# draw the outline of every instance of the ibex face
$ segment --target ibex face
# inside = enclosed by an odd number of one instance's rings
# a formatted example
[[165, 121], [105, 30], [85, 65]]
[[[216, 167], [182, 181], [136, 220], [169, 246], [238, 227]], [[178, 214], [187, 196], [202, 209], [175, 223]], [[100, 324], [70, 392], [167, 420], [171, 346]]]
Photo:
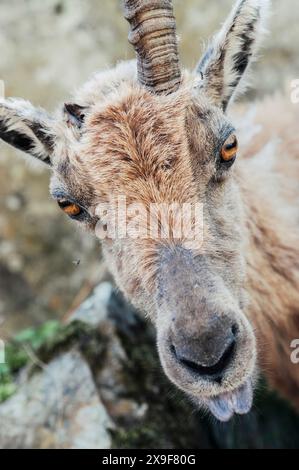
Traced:
[[[256, 366], [256, 352], [254, 335], [244, 313], [246, 304], [244, 286], [246, 274], [244, 255], [245, 230], [243, 226], [242, 207], [233, 165], [237, 156], [237, 140], [234, 129], [225, 115], [226, 109], [255, 51], [264, 15], [265, 0], [240, 0], [193, 74], [180, 73], [171, 0], [134, 1], [126, 0], [126, 16], [131, 25], [130, 41], [134, 44], [137, 54], [138, 71], [137, 78], [135, 63], [121, 64], [115, 70], [95, 76], [81, 91], [73, 104], [67, 104], [53, 117], [21, 100], [5, 100], [0, 105], [0, 135], [2, 139], [47, 163], [52, 169], [51, 193], [65, 213], [101, 236], [106, 260], [119, 286], [130, 300], [151, 318], [157, 328], [158, 348], [163, 368], [170, 379], [199, 405], [208, 407], [216, 417], [225, 421], [235, 413], [245, 413], [250, 409], [252, 400], [252, 383]], [[178, 216], [182, 223], [180, 233], [176, 232]], [[138, 212], [139, 235], [134, 229]], [[151, 222], [156, 223], [157, 231], [153, 236]], [[198, 207], [202, 217], [196, 217]]]

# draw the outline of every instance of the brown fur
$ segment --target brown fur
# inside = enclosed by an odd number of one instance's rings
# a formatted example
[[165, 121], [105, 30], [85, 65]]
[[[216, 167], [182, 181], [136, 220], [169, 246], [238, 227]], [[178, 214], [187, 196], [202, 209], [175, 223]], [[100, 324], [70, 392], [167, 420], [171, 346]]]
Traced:
[[[247, 290], [250, 300], [248, 315], [254, 325], [260, 349], [260, 363], [270, 383], [299, 408], [298, 392], [299, 384], [299, 367], [290, 360], [292, 340], [299, 337], [299, 241], [298, 228], [299, 218], [298, 207], [299, 189], [298, 185], [299, 173], [299, 142], [296, 135], [299, 115], [298, 107], [290, 103], [286, 99], [276, 96], [267, 99], [257, 107], [256, 123], [261, 125], [261, 132], [253, 139], [253, 144], [244, 149], [245, 159], [241, 163], [240, 182], [247, 211], [247, 229], [248, 245], [246, 249], [247, 256], [248, 276]], [[259, 164], [263, 157], [262, 151], [267, 142], [277, 136], [281, 140], [277, 142], [275, 150], [266, 156], [267, 166]], [[259, 157], [252, 157], [252, 153], [258, 153]]]

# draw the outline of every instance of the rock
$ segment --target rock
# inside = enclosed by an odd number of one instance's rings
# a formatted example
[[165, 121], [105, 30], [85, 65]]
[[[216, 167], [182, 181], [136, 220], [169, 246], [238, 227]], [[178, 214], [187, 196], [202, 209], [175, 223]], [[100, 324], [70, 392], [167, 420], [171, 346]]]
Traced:
[[62, 448], [67, 449], [74, 448], [85, 449], [83, 448], [104, 449], [111, 447], [111, 438], [108, 430], [114, 427], [99, 397], [89, 368], [86, 362], [78, 352], [70, 351], [59, 356], [45, 366], [43, 371], [33, 376], [27, 383], [23, 385], [15, 395], [0, 406], [0, 419], [1, 423], [0, 434], [1, 448]]
[[107, 318], [109, 301], [112, 295], [113, 290], [113, 286], [109, 282], [104, 282], [97, 286], [94, 290], [91, 296], [86, 300], [82, 304], [70, 317], [68, 320], [70, 322], [76, 320], [78, 320], [93, 326], [97, 326]]

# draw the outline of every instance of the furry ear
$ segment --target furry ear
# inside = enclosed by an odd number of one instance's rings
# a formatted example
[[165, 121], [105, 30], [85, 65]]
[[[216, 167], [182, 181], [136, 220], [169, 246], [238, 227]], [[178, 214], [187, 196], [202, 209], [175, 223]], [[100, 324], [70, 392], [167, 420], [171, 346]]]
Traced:
[[44, 110], [33, 107], [31, 103], [21, 99], [0, 99], [0, 139], [20, 150], [31, 155], [46, 164], [51, 166], [51, 158], [54, 146], [54, 136], [51, 131], [53, 120]]
[[225, 111], [237, 88], [242, 88], [239, 83], [247, 68], [250, 62], [255, 59], [264, 28], [264, 23], [267, 16], [269, 0], [238, 0], [230, 15], [219, 32], [215, 37], [205, 54], [197, 66], [196, 72], [200, 74], [202, 79], [198, 86], [208, 94], [215, 104], [221, 107]]
[[65, 103], [64, 106], [64, 114], [65, 120], [68, 126], [71, 127], [79, 128], [80, 130], [84, 122], [86, 110], [88, 108], [72, 103]]

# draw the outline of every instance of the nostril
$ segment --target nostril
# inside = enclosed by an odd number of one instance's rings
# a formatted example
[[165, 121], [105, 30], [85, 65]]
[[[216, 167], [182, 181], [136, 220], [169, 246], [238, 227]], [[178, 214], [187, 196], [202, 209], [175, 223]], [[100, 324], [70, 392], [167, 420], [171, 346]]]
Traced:
[[[228, 365], [231, 361], [234, 353], [236, 343], [234, 338], [231, 342], [218, 362], [212, 366], [204, 366], [198, 363], [191, 360], [187, 359], [183, 356], [179, 354], [174, 345], [171, 345], [170, 348], [172, 353], [180, 363], [190, 370], [198, 375], [211, 379], [217, 382], [221, 382], [224, 370], [226, 369]], [[236, 331], [234, 333], [232, 326], [232, 331], [235, 337]]]

